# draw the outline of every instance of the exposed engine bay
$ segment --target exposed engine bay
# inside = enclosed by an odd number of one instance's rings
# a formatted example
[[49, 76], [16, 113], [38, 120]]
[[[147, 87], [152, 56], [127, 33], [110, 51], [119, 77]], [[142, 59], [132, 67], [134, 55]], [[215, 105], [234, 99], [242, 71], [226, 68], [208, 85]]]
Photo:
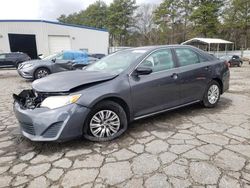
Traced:
[[56, 94], [48, 93], [39, 93], [35, 92], [32, 90], [23, 90], [20, 94], [16, 95], [17, 94], [13, 94], [14, 101], [19, 103], [21, 107], [21, 108], [28, 109], [32, 109], [39, 108], [44, 99], [50, 96], [60, 95], [60, 93], [54, 93]]

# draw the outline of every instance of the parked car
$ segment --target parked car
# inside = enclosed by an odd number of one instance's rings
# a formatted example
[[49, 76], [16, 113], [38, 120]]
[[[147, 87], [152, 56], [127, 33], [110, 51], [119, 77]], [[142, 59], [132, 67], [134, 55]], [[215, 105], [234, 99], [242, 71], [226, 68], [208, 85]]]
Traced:
[[18, 95], [13, 94], [14, 100], [14, 112], [19, 122], [23, 135], [33, 141], [61, 141], [83, 136], [88, 139], [94, 141], [104, 141], [111, 140], [119, 136], [125, 132], [130, 122], [136, 120], [188, 105], [200, 102], [206, 107], [216, 107], [221, 95], [229, 88], [229, 80], [230, 74], [228, 66], [224, 60], [220, 60], [199, 49], [190, 46], [180, 45], [173, 46], [167, 46], [143, 47], [125, 50], [109, 55], [98, 61], [89, 65], [83, 70], [71, 71], [54, 74], [42, 79], [37, 80], [32, 83], [32, 89], [23, 91]]
[[237, 55], [232, 55], [234, 56], [224, 56], [219, 59], [224, 59], [228, 61], [230, 67], [236, 66], [241, 67], [243, 63], [242, 59]]
[[7, 68], [16, 67], [16, 69], [19, 65], [21, 63], [25, 61], [29, 61], [31, 59], [27, 54], [20, 52], [13, 52], [11, 53], [0, 53], [0, 68]]
[[82, 51], [62, 51], [64, 52], [57, 53], [44, 58], [44, 59], [39, 60], [41, 59], [29, 61], [20, 64], [17, 70], [18, 70], [19, 75], [26, 79], [37, 79], [42, 78], [50, 74], [63, 71], [74, 70], [78, 68], [80, 69], [84, 66], [97, 60], [96, 58], [88, 57], [87, 53]]
[[231, 59], [230, 59], [228, 63], [229, 63], [230, 66], [236, 66], [241, 67], [243, 63], [243, 62], [239, 56], [235, 55], [233, 55]]

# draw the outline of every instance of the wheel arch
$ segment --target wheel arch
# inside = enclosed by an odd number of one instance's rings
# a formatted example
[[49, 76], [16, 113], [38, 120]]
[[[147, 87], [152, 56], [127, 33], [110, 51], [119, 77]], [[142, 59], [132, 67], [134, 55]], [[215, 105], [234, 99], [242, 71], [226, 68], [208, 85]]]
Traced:
[[222, 95], [223, 91], [223, 83], [221, 79], [219, 78], [213, 78], [212, 80], [216, 81], [220, 86], [220, 92]]
[[111, 101], [116, 103], [120, 105], [124, 110], [127, 116], [128, 123], [129, 122], [131, 121], [131, 109], [130, 109], [128, 104], [125, 101], [125, 100], [119, 97], [115, 96], [108, 96], [110, 97], [106, 97], [101, 99], [97, 101], [92, 105], [90, 106], [94, 106], [101, 102], [106, 101]]

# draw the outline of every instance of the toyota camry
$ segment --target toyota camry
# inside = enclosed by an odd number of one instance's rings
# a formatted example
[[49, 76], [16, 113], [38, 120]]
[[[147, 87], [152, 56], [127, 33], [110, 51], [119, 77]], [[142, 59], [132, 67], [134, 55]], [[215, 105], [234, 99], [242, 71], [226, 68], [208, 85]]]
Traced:
[[32, 83], [32, 89], [22, 91], [19, 95], [14, 94], [14, 110], [20, 126], [23, 135], [33, 141], [63, 141], [79, 137], [84, 137], [93, 141], [104, 141], [111, 140], [119, 136], [125, 132], [130, 122], [160, 113], [196, 103], [201, 103], [206, 107], [215, 107], [219, 101], [220, 97], [229, 87], [229, 79], [230, 75], [228, 65], [225, 60], [221, 60], [201, 50], [190, 46], [180, 45], [174, 45], [172, 46], [156, 46], [132, 48], [117, 52], [105, 57], [82, 70], [57, 73], [41, 79], [37, 80]]

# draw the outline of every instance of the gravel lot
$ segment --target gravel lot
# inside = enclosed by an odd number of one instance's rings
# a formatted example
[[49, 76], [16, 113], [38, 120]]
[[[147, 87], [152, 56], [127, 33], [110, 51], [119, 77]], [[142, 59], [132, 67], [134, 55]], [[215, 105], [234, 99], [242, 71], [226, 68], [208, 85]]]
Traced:
[[38, 143], [29, 141], [20, 135], [17, 122], [13, 114], [12, 105], [12, 93], [17, 93], [25, 88], [29, 88], [31, 83], [20, 78], [14, 70], [0, 70], [0, 187], [75, 187], [131, 187], [135, 188], [144, 187], [164, 188], [171, 187], [224, 187], [229, 188], [250, 187], [250, 66], [246, 64], [241, 68], [231, 68], [231, 83], [230, 90], [222, 96], [219, 105], [214, 109], [204, 109], [198, 104], [133, 123], [125, 135], [111, 142], [101, 143], [94, 143], [82, 139], [64, 143]]

